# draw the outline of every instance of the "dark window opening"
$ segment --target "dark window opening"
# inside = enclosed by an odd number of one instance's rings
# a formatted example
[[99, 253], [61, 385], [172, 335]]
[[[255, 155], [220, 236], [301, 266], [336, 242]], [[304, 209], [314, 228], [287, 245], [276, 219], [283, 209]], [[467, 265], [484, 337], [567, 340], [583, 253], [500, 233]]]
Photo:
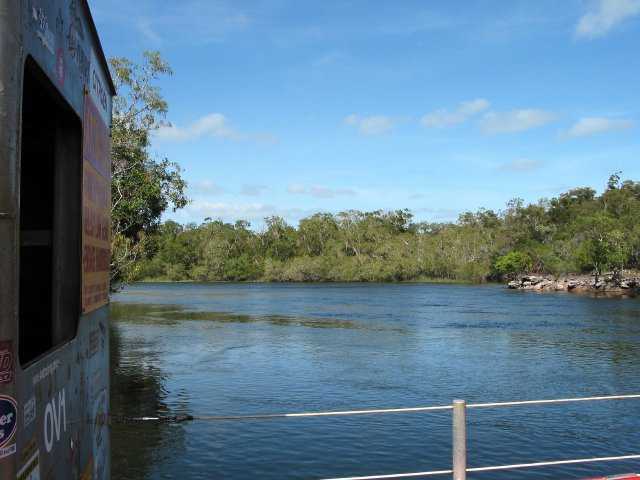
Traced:
[[19, 341], [19, 354], [21, 365], [27, 363], [56, 346], [75, 337], [80, 310], [81, 166], [81, 146], [82, 130], [80, 121], [33, 60], [29, 57], [25, 66], [22, 103], [22, 133], [20, 169]]

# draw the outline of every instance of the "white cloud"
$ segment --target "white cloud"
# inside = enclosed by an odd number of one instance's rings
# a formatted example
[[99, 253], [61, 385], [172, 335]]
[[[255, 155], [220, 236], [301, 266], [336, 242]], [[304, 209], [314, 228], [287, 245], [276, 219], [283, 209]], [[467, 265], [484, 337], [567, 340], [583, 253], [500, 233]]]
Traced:
[[208, 180], [204, 180], [195, 185], [194, 189], [196, 193], [200, 194], [209, 195], [214, 195], [222, 192], [224, 190], [219, 185], [214, 182]]
[[316, 186], [308, 188], [300, 184], [290, 184], [286, 190], [290, 193], [300, 195], [306, 195], [318, 198], [332, 198], [336, 196], [351, 196], [356, 195], [354, 191], [350, 189], [338, 187], [339, 188], [333, 189]]
[[606, 133], [618, 132], [630, 129], [635, 125], [635, 121], [632, 119], [614, 119], [599, 117], [583, 117], [566, 132], [561, 132], [560, 135], [574, 138], [578, 137], [594, 135]]
[[258, 231], [264, 228], [264, 219], [273, 216], [279, 216], [292, 225], [296, 224], [300, 219], [317, 213], [317, 209], [305, 209], [297, 207], [289, 208], [256, 202], [246, 203], [238, 203], [216, 202], [196, 199], [184, 208], [166, 217], [184, 224], [191, 222], [199, 223], [208, 218], [230, 223], [234, 223], [239, 220], [244, 220], [250, 222], [252, 230]]
[[254, 134], [242, 132], [233, 127], [224, 115], [219, 113], [213, 113], [200, 118], [190, 125], [184, 127], [174, 126], [168, 126], [162, 127], [155, 133], [159, 139], [176, 142], [182, 142], [192, 140], [204, 136], [209, 136], [223, 139], [231, 141], [254, 140], [272, 140], [274, 136], [259, 134]]
[[147, 21], [139, 21], [137, 25], [139, 30], [148, 41], [153, 44], [159, 45], [163, 43], [159, 35], [155, 32]]
[[490, 102], [485, 99], [480, 98], [472, 101], [462, 102], [456, 110], [451, 111], [447, 109], [439, 109], [424, 116], [421, 121], [422, 127], [428, 127], [441, 128], [465, 122], [469, 118], [490, 107]]
[[514, 159], [511, 163], [500, 168], [500, 170], [508, 172], [524, 172], [534, 170], [540, 166], [540, 162], [536, 160], [524, 158], [520, 158], [518, 159]]
[[640, 0], [599, 0], [595, 8], [594, 8], [581, 17], [576, 27], [575, 33], [577, 37], [583, 37], [592, 38], [604, 35], [623, 21], [634, 16], [640, 15]]
[[490, 112], [484, 115], [480, 123], [482, 130], [486, 133], [511, 133], [536, 128], [548, 123], [558, 120], [558, 115], [550, 111], [530, 109], [525, 109], [502, 113]]
[[268, 189], [268, 187], [264, 185], [250, 184], [244, 184], [242, 190], [242, 195], [249, 196], [261, 196], [264, 190]]
[[363, 118], [353, 114], [346, 117], [345, 122], [350, 126], [354, 127], [361, 133], [365, 135], [376, 135], [384, 133], [393, 129], [398, 124], [406, 120], [406, 117], [391, 117], [383, 115], [378, 115]]
[[311, 187], [308, 192], [309, 195], [318, 198], [330, 198], [334, 196], [334, 192], [330, 189], [323, 187]]
[[297, 209], [279, 209], [272, 205], [267, 205], [259, 203], [239, 204], [233, 204], [222, 202], [212, 202], [201, 200], [195, 200], [184, 208], [185, 213], [194, 219], [203, 219], [209, 217], [215, 219], [219, 218], [228, 222], [234, 222], [238, 220], [246, 220], [252, 222], [260, 222], [266, 217], [277, 215], [286, 218], [298, 217], [302, 212]]
[[336, 187], [336, 194], [340, 196], [353, 196], [355, 195], [355, 191], [351, 189], [338, 187], [337, 189]]

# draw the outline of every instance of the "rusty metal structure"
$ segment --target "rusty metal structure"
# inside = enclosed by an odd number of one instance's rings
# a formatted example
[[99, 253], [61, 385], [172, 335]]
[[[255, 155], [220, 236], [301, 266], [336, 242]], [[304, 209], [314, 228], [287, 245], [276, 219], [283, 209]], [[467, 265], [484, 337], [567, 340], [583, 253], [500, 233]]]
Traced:
[[108, 416], [109, 408], [109, 355], [108, 302], [110, 224], [110, 132], [112, 99], [114, 87], [91, 14], [86, 0], [5, 0], [0, 3], [0, 479], [106, 479], [110, 477]]

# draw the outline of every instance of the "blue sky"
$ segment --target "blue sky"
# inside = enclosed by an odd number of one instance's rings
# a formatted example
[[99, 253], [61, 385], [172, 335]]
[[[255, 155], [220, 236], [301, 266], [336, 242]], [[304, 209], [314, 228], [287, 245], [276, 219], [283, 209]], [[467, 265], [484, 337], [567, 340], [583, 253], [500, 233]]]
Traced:
[[168, 118], [172, 125], [154, 134], [154, 154], [182, 164], [191, 202], [184, 210], [166, 216], [180, 222], [201, 222], [207, 217], [232, 222], [243, 218], [259, 229], [265, 217], [278, 214], [294, 226], [299, 219], [321, 212], [411, 209], [417, 221], [455, 221], [460, 213], [482, 209], [504, 210], [509, 200], [518, 197], [530, 204], [577, 187], [591, 187], [601, 193], [611, 173], [621, 171], [622, 179], [640, 180], [640, 0], [320, 0], [89, 0], [106, 55], [140, 61], [143, 50], [159, 50], [175, 72], [159, 82], [170, 107]]

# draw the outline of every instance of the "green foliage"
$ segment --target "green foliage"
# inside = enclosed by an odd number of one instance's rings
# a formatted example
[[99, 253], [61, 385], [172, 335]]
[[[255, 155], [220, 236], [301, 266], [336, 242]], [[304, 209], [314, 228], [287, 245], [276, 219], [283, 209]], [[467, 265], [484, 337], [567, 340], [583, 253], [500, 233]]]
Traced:
[[611, 176], [606, 192], [599, 196], [589, 188], [574, 189], [555, 198], [527, 205], [520, 199], [511, 200], [504, 211], [498, 213], [483, 209], [462, 214], [456, 223], [412, 223], [413, 215], [407, 210], [365, 212], [350, 210], [336, 214], [318, 213], [300, 220], [297, 229], [278, 216], [266, 218], [262, 231], [251, 230], [248, 221], [238, 221], [233, 224], [208, 219], [203, 224], [182, 226], [174, 222], [166, 222], [145, 239], [150, 257], [136, 263], [138, 279], [218, 281], [243, 281], [247, 280], [309, 282], [333, 281], [342, 282], [362, 281], [383, 282], [426, 280], [479, 282], [497, 276], [508, 276], [527, 271], [556, 274], [595, 271], [598, 275], [606, 270], [615, 274], [624, 268], [637, 268], [640, 254], [640, 184]]
[[[188, 201], [184, 193], [186, 183], [181, 176], [181, 167], [165, 158], [157, 161], [150, 156], [149, 150], [151, 132], [168, 123], [164, 120], [169, 106], [163, 98], [156, 83], [161, 75], [171, 75], [171, 69], [161, 58], [159, 52], [144, 52], [143, 64], [138, 65], [125, 58], [113, 58], [109, 60], [112, 77], [118, 93], [113, 102], [112, 143], [112, 204], [111, 209], [112, 227], [111, 290], [115, 291], [137, 274], [135, 267], [140, 268], [139, 260], [149, 253], [148, 236], [158, 227], [161, 215], [172, 205], [173, 210], [184, 207]], [[170, 277], [176, 279], [184, 276], [184, 268], [175, 267]]]
[[619, 220], [603, 213], [596, 213], [587, 217], [582, 218], [576, 221], [576, 226], [582, 234], [583, 238], [576, 249], [574, 257], [583, 271], [587, 267], [593, 267], [597, 280], [602, 269], [613, 269], [614, 274], [623, 268], [628, 258], [629, 247]]
[[559, 227], [564, 227], [581, 216], [593, 213], [596, 209], [597, 205], [595, 201], [596, 191], [590, 188], [576, 188], [562, 194], [557, 198], [550, 200], [550, 207], [548, 213], [552, 223]]
[[532, 265], [532, 258], [527, 254], [516, 250], [498, 258], [494, 265], [496, 271], [501, 274], [514, 274], [523, 272], [529, 270]]

